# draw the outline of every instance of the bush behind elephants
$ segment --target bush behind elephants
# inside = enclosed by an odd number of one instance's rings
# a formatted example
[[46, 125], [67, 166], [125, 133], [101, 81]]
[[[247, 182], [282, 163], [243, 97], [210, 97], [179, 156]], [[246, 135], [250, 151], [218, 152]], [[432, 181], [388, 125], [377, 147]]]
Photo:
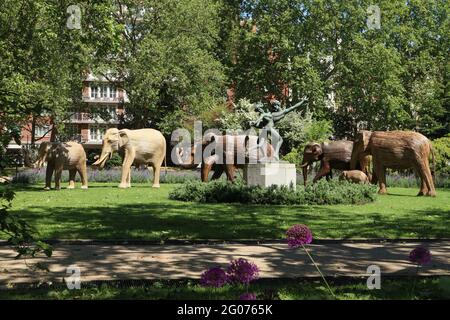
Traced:
[[[88, 168], [87, 173], [89, 183], [120, 183], [122, 175], [121, 167], [101, 170]], [[162, 183], [168, 183], [175, 184], [182, 183], [186, 181], [199, 180], [200, 178], [200, 173], [196, 171], [186, 171], [171, 171], [161, 174], [160, 181]], [[45, 183], [45, 171], [37, 169], [27, 169], [16, 174], [12, 181], [16, 184], [38, 184]], [[140, 184], [149, 184], [153, 179], [153, 172], [146, 169], [142, 169], [132, 168], [130, 171], [132, 182]], [[63, 171], [61, 178], [61, 182], [69, 182], [69, 173]], [[76, 182], [80, 181], [77, 177]]]

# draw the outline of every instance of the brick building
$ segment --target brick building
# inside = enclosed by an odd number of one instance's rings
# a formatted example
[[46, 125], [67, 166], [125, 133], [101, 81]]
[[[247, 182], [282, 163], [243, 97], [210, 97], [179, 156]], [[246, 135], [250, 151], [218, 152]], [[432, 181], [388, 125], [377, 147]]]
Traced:
[[[104, 132], [109, 128], [119, 126], [119, 117], [124, 116], [124, 104], [128, 99], [125, 91], [119, 88], [117, 88], [104, 78], [97, 78], [90, 74], [83, 83], [82, 100], [86, 106], [83, 112], [77, 111], [68, 113], [67, 117], [64, 121], [64, 132], [60, 134], [63, 140], [74, 140], [82, 143], [86, 149], [100, 149]], [[46, 141], [50, 141], [51, 133], [51, 123], [43, 116], [36, 122], [34, 127], [35, 139], [36, 144]], [[30, 144], [32, 140], [32, 120], [21, 129], [21, 144], [24, 145]], [[19, 145], [12, 141], [7, 149], [20, 149]]]

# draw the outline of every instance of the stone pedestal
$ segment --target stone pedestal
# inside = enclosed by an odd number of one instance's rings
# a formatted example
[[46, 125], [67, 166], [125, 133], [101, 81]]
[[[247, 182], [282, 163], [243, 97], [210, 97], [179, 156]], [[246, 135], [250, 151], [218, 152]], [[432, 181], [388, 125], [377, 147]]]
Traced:
[[284, 161], [277, 162], [270, 162], [250, 164], [246, 164], [244, 167], [244, 180], [247, 185], [257, 185], [265, 187], [268, 187], [272, 185], [282, 186], [283, 185], [288, 187], [292, 184], [293, 188], [296, 189], [296, 172], [295, 165]]

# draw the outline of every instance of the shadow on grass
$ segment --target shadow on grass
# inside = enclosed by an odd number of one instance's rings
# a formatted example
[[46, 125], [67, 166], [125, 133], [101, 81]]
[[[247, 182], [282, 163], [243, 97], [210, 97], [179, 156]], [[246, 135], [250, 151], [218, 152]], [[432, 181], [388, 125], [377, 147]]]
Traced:
[[265, 206], [234, 204], [203, 204], [172, 201], [168, 203], [151, 203], [85, 207], [81, 208], [63, 207], [52, 207], [36, 205], [19, 211], [21, 215], [37, 227], [43, 237], [49, 239], [74, 239], [78, 238], [99, 239], [142, 239], [155, 240], [178, 239], [221, 239], [225, 240], [242, 239], [282, 239], [287, 228], [296, 223], [306, 223], [313, 231], [315, 238], [432, 238], [450, 237], [450, 210], [434, 209], [409, 210], [410, 214], [390, 215], [376, 209], [364, 212], [358, 212], [358, 206], [336, 208], [332, 206]]

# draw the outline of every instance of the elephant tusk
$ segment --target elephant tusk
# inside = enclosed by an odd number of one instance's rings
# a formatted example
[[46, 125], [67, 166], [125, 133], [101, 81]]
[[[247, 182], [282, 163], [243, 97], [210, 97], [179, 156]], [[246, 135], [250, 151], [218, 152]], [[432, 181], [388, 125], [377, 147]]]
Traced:
[[305, 163], [299, 166], [302, 168], [306, 167], [310, 164], [308, 163], [309, 162]]
[[98, 160], [94, 163], [93, 162], [93, 166], [102, 166], [102, 164], [106, 161], [108, 156], [110, 156], [110, 153], [108, 153], [104, 155]]

